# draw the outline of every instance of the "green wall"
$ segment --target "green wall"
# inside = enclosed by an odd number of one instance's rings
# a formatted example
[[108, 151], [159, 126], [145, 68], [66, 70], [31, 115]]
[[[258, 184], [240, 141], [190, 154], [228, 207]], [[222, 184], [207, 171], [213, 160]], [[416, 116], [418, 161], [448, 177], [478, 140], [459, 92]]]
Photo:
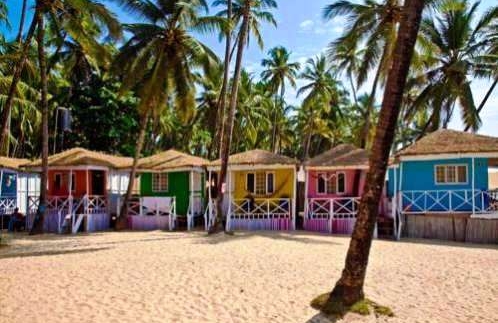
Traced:
[[140, 188], [141, 196], [161, 196], [176, 197], [176, 211], [177, 215], [182, 216], [186, 216], [188, 210], [189, 202], [189, 172], [173, 172], [168, 174], [168, 192], [152, 192], [152, 173], [142, 173], [140, 181]]

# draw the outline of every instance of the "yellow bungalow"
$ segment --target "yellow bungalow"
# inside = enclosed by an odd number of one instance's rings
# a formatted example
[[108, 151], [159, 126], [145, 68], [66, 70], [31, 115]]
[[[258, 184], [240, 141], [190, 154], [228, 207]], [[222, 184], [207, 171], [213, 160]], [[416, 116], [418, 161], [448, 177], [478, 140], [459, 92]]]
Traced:
[[[226, 230], [288, 230], [295, 229], [296, 167], [298, 163], [294, 159], [262, 150], [253, 150], [230, 156], [227, 175], [227, 181], [224, 185], [225, 193], [223, 212], [226, 219]], [[214, 216], [214, 202], [216, 191], [211, 188], [216, 187], [218, 174], [221, 167], [221, 161], [217, 160], [208, 165], [208, 188], [210, 202], [206, 216], [207, 229]]]

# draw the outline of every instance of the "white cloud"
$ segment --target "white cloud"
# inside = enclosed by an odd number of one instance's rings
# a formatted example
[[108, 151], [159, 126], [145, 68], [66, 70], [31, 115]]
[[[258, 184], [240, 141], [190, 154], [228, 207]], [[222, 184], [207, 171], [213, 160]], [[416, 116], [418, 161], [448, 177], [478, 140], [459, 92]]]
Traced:
[[305, 20], [299, 24], [300, 29], [303, 31], [308, 31], [312, 30], [313, 27], [315, 23], [311, 20]]

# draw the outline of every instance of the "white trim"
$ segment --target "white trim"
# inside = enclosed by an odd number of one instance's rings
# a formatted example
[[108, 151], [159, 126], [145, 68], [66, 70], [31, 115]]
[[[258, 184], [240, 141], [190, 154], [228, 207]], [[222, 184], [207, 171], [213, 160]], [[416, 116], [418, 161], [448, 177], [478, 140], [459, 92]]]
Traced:
[[399, 156], [400, 161], [423, 161], [434, 160], [449, 159], [474, 158], [498, 158], [498, 152], [494, 152], [490, 153], [463, 153], [441, 154], [415, 155], [416, 156]]
[[[469, 178], [468, 165], [466, 164], [435, 164], [434, 167], [434, 183], [436, 186], [457, 185], [468, 185], [469, 183]], [[466, 170], [466, 181], [464, 182], [459, 182], [458, 179], [458, 168], [464, 166]], [[437, 168], [440, 167], [444, 167], [445, 169], [445, 182], [438, 182], [437, 175]], [[455, 167], [455, 178], [456, 182], [448, 182], [448, 167]]]
[[[89, 165], [91, 166], [49, 166], [49, 171], [55, 171], [76, 170], [101, 170], [106, 171], [115, 170], [112, 168], [101, 166], [93, 166]], [[32, 168], [26, 168], [25, 172], [30, 173], [34, 173], [41, 172], [41, 167], [34, 167]]]
[[[203, 173], [204, 171], [205, 170], [201, 167], [183, 167], [181, 168], [172, 168], [161, 170], [146, 169], [146, 168], [137, 169], [137, 173], [167, 173], [186, 172], [196, 172]], [[126, 172], [129, 173], [129, 171]]]
[[306, 169], [310, 171], [325, 171], [330, 170], [328, 171], [347, 170], [368, 170], [370, 166], [361, 165], [357, 165], [355, 166], [315, 166], [317, 167], [306, 166]]
[[[472, 158], [472, 213], [474, 216], [475, 212], [475, 158]], [[484, 207], [484, 205], [481, 205], [481, 207]]]
[[[265, 170], [289, 169], [295, 169], [297, 165], [283, 165], [279, 164], [271, 165], [263, 165], [257, 164], [259, 165], [230, 165], [228, 166], [228, 170], [233, 171], [244, 171]], [[218, 172], [221, 168], [221, 166], [208, 166], [207, 169], [209, 171], [214, 171]]]
[[[330, 195], [338, 195], [338, 196], [346, 194], [347, 190], [347, 176], [346, 172], [342, 171], [333, 172], [330, 177], [329, 175], [328, 177], [329, 172], [321, 172], [317, 173], [316, 188], [316, 194], [319, 195], [323, 196]], [[325, 183], [325, 192], [320, 192], [319, 189], [319, 180], [321, 176], [320, 177], [321, 173], [325, 175], [324, 179]], [[328, 189], [328, 183], [331, 179], [332, 177], [334, 178], [336, 186], [335, 187], [335, 192], [329, 192]], [[344, 189], [343, 191], [339, 192], [338, 187], [339, 189], [339, 174], [343, 174], [344, 176]]]

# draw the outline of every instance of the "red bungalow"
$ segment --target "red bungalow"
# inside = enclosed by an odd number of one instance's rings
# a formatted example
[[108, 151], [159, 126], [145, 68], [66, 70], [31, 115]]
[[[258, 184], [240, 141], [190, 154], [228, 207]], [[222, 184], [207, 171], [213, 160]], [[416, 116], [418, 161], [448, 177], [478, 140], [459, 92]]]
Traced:
[[[110, 221], [109, 191], [113, 191], [109, 178], [113, 176], [124, 176], [128, 180], [125, 170], [131, 166], [132, 158], [119, 157], [91, 151], [80, 148], [74, 148], [49, 157], [48, 188], [48, 202], [45, 220], [45, 231], [56, 232], [70, 231], [74, 233], [81, 231], [98, 231], [108, 229]], [[24, 166], [34, 171], [41, 171], [41, 160], [37, 160]], [[30, 197], [30, 210], [34, 210], [38, 202], [38, 197]]]

